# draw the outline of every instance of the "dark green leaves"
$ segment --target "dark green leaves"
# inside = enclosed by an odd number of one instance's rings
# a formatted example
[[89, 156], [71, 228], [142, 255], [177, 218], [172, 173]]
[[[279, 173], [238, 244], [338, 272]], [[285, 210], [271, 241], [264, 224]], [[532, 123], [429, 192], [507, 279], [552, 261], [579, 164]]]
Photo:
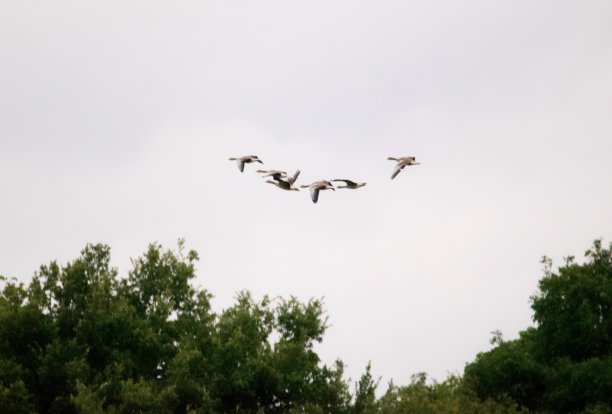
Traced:
[[322, 303], [314, 299], [304, 305], [295, 298], [255, 301], [248, 292], [240, 292], [233, 306], [218, 314], [212, 313], [209, 292], [192, 287], [198, 255], [194, 251], [184, 252], [184, 243], [180, 240], [177, 251], [165, 250], [158, 244], [151, 244], [142, 257], [133, 260], [133, 268], [126, 279], [121, 279], [110, 263], [110, 247], [103, 245], [88, 245], [77, 259], [62, 267], [54, 262], [41, 268], [27, 288], [13, 280], [2, 279], [0, 298], [0, 408], [10, 407], [11, 412], [50, 412], [183, 413], [187, 412], [226, 413], [287, 412], [293, 409], [343, 413], [349, 402], [341, 364], [331, 367], [324, 366], [312, 348], [314, 342], [321, 342], [326, 326]]
[[488, 352], [479, 354], [476, 360], [465, 368], [465, 381], [483, 398], [502, 398], [508, 396], [523, 406], [536, 410], [565, 413], [582, 412], [608, 412], [612, 404], [612, 245], [605, 248], [600, 241], [595, 241], [592, 248], [587, 251], [585, 263], [578, 265], [570, 255], [556, 273], [549, 258], [543, 258], [544, 276], [539, 283], [539, 291], [531, 300], [537, 326], [522, 332], [519, 339], [512, 341], [496, 341], [497, 347]]

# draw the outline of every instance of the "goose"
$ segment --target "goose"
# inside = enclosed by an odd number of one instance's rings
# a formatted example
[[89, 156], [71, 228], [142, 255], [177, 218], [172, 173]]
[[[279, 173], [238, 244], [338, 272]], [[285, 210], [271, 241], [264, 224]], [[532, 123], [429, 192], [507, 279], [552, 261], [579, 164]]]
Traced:
[[392, 174], [391, 179], [393, 179], [398, 175], [401, 170], [407, 166], [416, 165], [421, 164], [416, 162], [416, 158], [411, 156], [406, 156], [408, 157], [393, 158], [395, 157], [388, 157], [387, 160], [390, 160], [398, 162], [397, 163], [394, 169]]
[[331, 181], [334, 182], [343, 182], [347, 185], [342, 186], [338, 186], [337, 188], [356, 189], [357, 189], [366, 185], [366, 183], [357, 183], [350, 180], [344, 179], [335, 179]]
[[284, 179], [279, 176], [273, 176], [273, 180], [267, 180], [266, 182], [274, 185], [284, 190], [291, 191], [299, 191], [299, 189], [293, 186], [300, 174], [300, 170], [296, 170], [293, 176]]
[[255, 172], [263, 174], [263, 178], [267, 177], [271, 177], [275, 180], [279, 178], [286, 177], [287, 173], [285, 171], [275, 170], [258, 170]]
[[300, 191], [299, 188], [293, 187], [292, 185], [285, 181], [281, 180], [267, 180], [266, 183], [269, 183], [274, 185], [284, 190], [291, 191]]
[[301, 188], [310, 188], [310, 193], [313, 203], [317, 203], [319, 194], [320, 191], [330, 189], [335, 191], [335, 189], [330, 181], [318, 181], [308, 185], [302, 185]]
[[239, 169], [242, 173], [244, 170], [244, 165], [248, 163], [258, 162], [262, 164], [264, 163], [256, 156], [254, 155], [246, 155], [248, 156], [244, 156], [237, 158], [229, 158], [230, 161], [236, 161]]

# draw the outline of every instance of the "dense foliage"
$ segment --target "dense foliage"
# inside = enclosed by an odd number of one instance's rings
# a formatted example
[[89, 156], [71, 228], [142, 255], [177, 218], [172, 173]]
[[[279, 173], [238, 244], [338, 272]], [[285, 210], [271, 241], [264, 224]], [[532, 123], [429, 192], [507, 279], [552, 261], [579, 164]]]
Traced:
[[192, 286], [198, 256], [180, 243], [177, 251], [167, 250], [153, 243], [123, 279], [110, 264], [110, 247], [103, 245], [88, 245], [77, 259], [62, 267], [55, 262], [41, 267], [27, 287], [7, 277], [0, 280], [0, 413], [341, 413], [345, 414], [458, 413], [578, 412], [609, 413], [612, 402], [612, 253], [597, 241], [587, 255], [587, 262], [579, 266], [571, 258], [554, 274], [548, 261], [538, 294], [533, 297], [535, 327], [525, 330], [515, 341], [503, 341], [499, 333], [494, 339], [497, 346], [467, 365], [464, 377], [452, 376], [441, 383], [427, 381], [426, 374], [416, 374], [409, 385], [398, 387], [391, 383], [383, 397], [376, 399], [377, 380], [372, 376], [370, 364], [352, 388], [343, 376], [343, 363], [339, 360], [331, 366], [322, 363], [313, 347], [322, 340], [327, 327], [322, 301], [314, 300], [302, 304], [295, 298], [254, 300], [248, 292], [239, 293], [233, 306], [219, 313], [212, 312], [209, 292]]
[[293, 298], [273, 301], [267, 298], [257, 303], [248, 293], [239, 293], [235, 305], [220, 314], [211, 312], [208, 292], [193, 288], [189, 282], [195, 275], [196, 252], [184, 253], [181, 244], [178, 252], [164, 251], [157, 245], [151, 245], [145, 255], [133, 262], [133, 269], [125, 279], [118, 278], [117, 271], [110, 266], [110, 249], [103, 245], [90, 245], [85, 248], [79, 258], [62, 268], [56, 263], [41, 267], [28, 287], [5, 280], [0, 297], [0, 406], [3, 412], [118, 412], [184, 413], [189, 411], [229, 413], [236, 412], [289, 412], [294, 409], [310, 412], [346, 412], [350, 398], [340, 361], [330, 367], [322, 364], [312, 346], [321, 340], [326, 328], [321, 301], [314, 300], [304, 304]]
[[533, 318], [537, 325], [522, 332], [518, 339], [506, 342], [500, 341], [498, 346], [489, 352], [479, 354], [476, 360], [465, 368], [465, 379], [481, 398], [496, 398], [509, 397], [522, 406], [535, 411], [562, 413], [584, 412], [601, 413], [612, 413], [612, 244], [605, 248], [600, 241], [595, 241], [592, 248], [586, 252], [586, 263], [577, 265], [573, 257], [567, 257], [564, 265], [553, 273], [550, 259], [544, 257], [545, 274], [539, 283], [539, 292], [532, 297]]

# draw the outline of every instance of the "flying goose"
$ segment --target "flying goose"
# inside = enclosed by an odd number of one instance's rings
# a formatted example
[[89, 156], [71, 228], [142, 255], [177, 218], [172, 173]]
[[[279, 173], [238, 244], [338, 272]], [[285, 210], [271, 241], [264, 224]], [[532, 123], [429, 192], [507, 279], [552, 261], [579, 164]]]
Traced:
[[299, 191], [299, 189], [293, 186], [300, 174], [300, 170], [296, 170], [293, 176], [284, 179], [279, 176], [273, 176], [273, 180], [267, 180], [266, 182], [274, 185], [284, 190], [291, 191]]
[[291, 191], [301, 191], [297, 188], [293, 186], [287, 182], [282, 180], [277, 181], [275, 180], [267, 180], [266, 183], [269, 183], [274, 185], [284, 190]]
[[393, 158], [395, 157], [388, 157], [387, 160], [392, 160], [397, 162], [392, 174], [391, 179], [393, 179], [398, 175], [401, 170], [407, 166], [416, 165], [421, 164], [416, 162], [416, 158], [411, 156], [406, 156], [408, 157]]
[[343, 182], [347, 185], [341, 186], [336, 187], [338, 188], [357, 189], [366, 185], [366, 183], [357, 183], [350, 180], [344, 179], [335, 179], [331, 181], [334, 182]]
[[238, 165], [239, 170], [242, 172], [244, 171], [244, 165], [248, 163], [258, 162], [262, 164], [264, 163], [256, 156], [254, 155], [248, 155], [243, 157], [235, 158], [229, 158], [230, 161], [236, 161]]
[[271, 177], [275, 180], [279, 178], [286, 177], [287, 173], [285, 171], [275, 170], [258, 170], [255, 172], [259, 173], [264, 174], [263, 177]]
[[317, 203], [319, 194], [319, 191], [324, 190], [330, 189], [335, 191], [335, 189], [330, 181], [318, 181], [308, 185], [302, 185], [301, 188], [310, 188], [310, 193], [313, 203]]

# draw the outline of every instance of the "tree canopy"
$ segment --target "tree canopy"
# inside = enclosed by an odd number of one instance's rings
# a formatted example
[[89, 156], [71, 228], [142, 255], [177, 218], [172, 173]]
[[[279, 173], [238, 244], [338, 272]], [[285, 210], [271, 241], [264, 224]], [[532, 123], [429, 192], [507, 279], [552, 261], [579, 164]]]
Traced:
[[327, 327], [322, 302], [316, 299], [303, 304], [295, 298], [255, 301], [248, 292], [239, 292], [235, 305], [216, 315], [211, 309], [209, 292], [192, 287], [198, 255], [193, 251], [186, 252], [180, 242], [178, 251], [164, 250], [159, 244], [152, 244], [143, 256], [133, 261], [133, 268], [125, 279], [119, 278], [116, 269], [110, 266], [110, 247], [103, 245], [88, 245], [77, 259], [62, 267], [55, 262], [42, 266], [28, 286], [4, 278], [0, 299], [0, 407], [11, 412], [65, 413], [70, 412], [166, 412], [170, 413], [199, 412], [237, 413], [306, 411], [345, 412], [350, 398], [340, 360], [331, 366], [323, 364], [313, 349], [314, 344], [321, 341]]
[[27, 285], [5, 277], [0, 277], [0, 413], [339, 413], [343, 414], [458, 413], [612, 413], [612, 249], [596, 241], [586, 255], [586, 262], [578, 265], [571, 256], [555, 273], [547, 258], [538, 293], [531, 298], [536, 326], [524, 330], [516, 340], [506, 341], [496, 330], [491, 351], [481, 353], [466, 367], [463, 377], [453, 375], [442, 382], [430, 381], [425, 373], [415, 374], [410, 384], [398, 387], [392, 383], [380, 398], [375, 394], [380, 380], [372, 375], [370, 363], [352, 388], [345, 376], [341, 359], [330, 365], [321, 362], [314, 346], [322, 341], [327, 328], [327, 317], [321, 300], [300, 301], [294, 297], [254, 299], [248, 291], [238, 292], [234, 305], [220, 312], [212, 311], [210, 292], [193, 286], [198, 255], [179, 242], [177, 250], [168, 250], [154, 242], [133, 264], [128, 274], [122, 278], [111, 264], [110, 247], [102, 244], [87, 245], [78, 258], [62, 266], [55, 261], [41, 267]]
[[612, 412], [612, 323], [612, 243], [607, 248], [597, 239], [585, 254], [587, 260], [582, 264], [576, 263], [573, 257], [567, 257], [564, 264], [555, 273], [550, 259], [543, 257], [544, 276], [539, 283], [539, 292], [532, 297], [533, 318], [536, 326], [523, 331], [518, 339], [506, 342], [502, 341], [491, 351], [479, 354], [475, 361], [465, 368], [465, 380], [471, 384], [480, 397], [497, 398], [508, 396], [521, 405], [530, 409], [556, 413], [591, 412]]

